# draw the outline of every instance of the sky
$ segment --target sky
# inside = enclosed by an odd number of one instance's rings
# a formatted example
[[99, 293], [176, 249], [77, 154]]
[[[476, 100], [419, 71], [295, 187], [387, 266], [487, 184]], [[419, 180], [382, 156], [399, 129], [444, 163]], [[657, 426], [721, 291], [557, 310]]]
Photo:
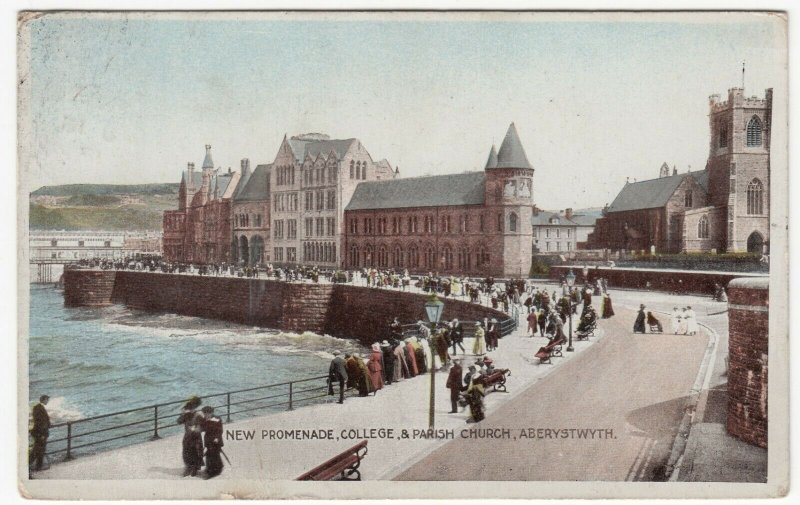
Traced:
[[28, 108], [23, 108], [20, 133], [22, 186], [30, 191], [44, 185], [78, 183], [124, 184], [179, 181], [187, 162], [202, 164], [205, 144], [211, 144], [215, 165], [238, 170], [240, 158], [250, 158], [252, 166], [273, 161], [283, 136], [320, 131], [334, 138], [359, 138], [375, 160], [386, 158], [405, 177], [482, 170], [493, 142], [498, 148], [511, 121], [515, 123], [534, 172], [534, 201], [542, 209], [601, 206], [612, 201], [626, 181], [655, 178], [663, 161], [683, 172], [703, 169], [709, 152], [708, 97], [742, 85], [742, 61], [746, 62], [745, 93], [762, 97], [766, 87], [786, 93], [785, 24], [774, 16], [746, 14], [630, 14], [625, 18], [534, 14], [472, 15], [460, 20], [451, 15], [438, 17], [345, 14], [330, 17], [239, 14], [232, 16], [105, 15], [101, 16], [49, 15], [30, 21], [29, 67], [19, 69]]

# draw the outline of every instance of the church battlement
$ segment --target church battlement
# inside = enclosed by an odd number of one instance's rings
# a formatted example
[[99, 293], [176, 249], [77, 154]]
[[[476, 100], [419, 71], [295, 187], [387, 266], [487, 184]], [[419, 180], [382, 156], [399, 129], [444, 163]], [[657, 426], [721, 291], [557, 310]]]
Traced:
[[754, 95], [750, 97], [745, 97], [743, 88], [732, 88], [728, 90], [728, 99], [724, 101], [720, 101], [720, 94], [714, 94], [709, 97], [710, 112], [715, 113], [730, 109], [734, 107], [739, 108], [767, 108], [769, 105], [769, 98], [771, 94], [771, 89], [765, 90], [765, 98], [760, 98]]

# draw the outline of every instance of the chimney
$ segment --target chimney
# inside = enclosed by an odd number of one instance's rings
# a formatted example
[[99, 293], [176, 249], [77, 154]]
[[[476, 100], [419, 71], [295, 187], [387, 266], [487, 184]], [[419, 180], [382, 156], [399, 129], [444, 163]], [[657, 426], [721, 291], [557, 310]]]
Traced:
[[571, 219], [573, 215], [573, 208], [567, 208], [566, 211], [566, 217], [567, 219]]
[[248, 176], [250, 172], [250, 162], [248, 158], [245, 158], [241, 160], [241, 177], [244, 178]]

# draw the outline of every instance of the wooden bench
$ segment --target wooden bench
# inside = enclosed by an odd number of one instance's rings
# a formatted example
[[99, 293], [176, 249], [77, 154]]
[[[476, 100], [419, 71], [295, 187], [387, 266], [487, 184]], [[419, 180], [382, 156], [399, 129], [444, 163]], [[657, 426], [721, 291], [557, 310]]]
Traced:
[[589, 338], [594, 336], [594, 331], [597, 326], [596, 320], [588, 324], [588, 326], [585, 330], [579, 331], [576, 330], [575, 337], [576, 335], [577, 340], [588, 340]]
[[486, 388], [492, 385], [492, 391], [496, 391], [500, 390], [503, 392], [507, 392], [506, 385], [506, 377], [511, 375], [510, 373], [510, 369], [497, 369], [491, 374], [483, 376], [479, 379], [480, 383]]
[[552, 363], [551, 357], [563, 357], [562, 350], [563, 344], [567, 342], [567, 338], [561, 337], [563, 338], [551, 340], [546, 346], [540, 348], [534, 357], [539, 358], [540, 360], [540, 364], [545, 363]]
[[361, 475], [358, 469], [362, 459], [367, 455], [367, 440], [364, 440], [359, 443], [298, 477], [296, 480], [301, 481], [322, 481], [335, 480], [336, 477], [340, 477], [340, 480], [361, 480]]

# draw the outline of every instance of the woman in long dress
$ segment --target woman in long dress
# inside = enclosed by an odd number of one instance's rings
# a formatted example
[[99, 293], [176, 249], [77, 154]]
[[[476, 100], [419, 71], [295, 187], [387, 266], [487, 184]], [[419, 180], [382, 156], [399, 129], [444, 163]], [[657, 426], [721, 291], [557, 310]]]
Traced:
[[673, 312], [671, 316], [671, 329], [673, 334], [677, 335], [680, 327], [681, 326], [682, 316], [678, 308], [679, 307], [674, 307]]
[[633, 333], [645, 333], [645, 320], [646, 322], [645, 306], [641, 303], [633, 329]]
[[406, 353], [406, 356], [409, 370], [411, 377], [419, 376], [419, 371], [416, 360], [415, 349], [411, 343], [411, 339], [407, 338], [405, 341], [405, 345], [404, 349]]
[[485, 332], [482, 326], [481, 322], [476, 322], [473, 347], [472, 351], [474, 355], [482, 355], [486, 353], [485, 340]]
[[393, 350], [393, 354], [395, 358], [393, 381], [397, 382], [404, 378], [411, 377], [406, 359], [404, 347], [405, 345], [403, 341], [400, 341]]
[[677, 333], [675, 334], [682, 334], [684, 335], [688, 333], [688, 317], [687, 310], [688, 309], [684, 308], [681, 314], [681, 318]]
[[612, 300], [609, 294], [604, 295], [603, 311], [601, 312], [601, 316], [603, 319], [607, 319], [615, 315], [613, 308]]
[[472, 379], [465, 393], [470, 409], [471, 418], [466, 421], [469, 422], [480, 422], [485, 418], [484, 409], [483, 398], [485, 394], [483, 385], [479, 383], [478, 379], [482, 376], [477, 372], [473, 374]]
[[384, 367], [383, 362], [383, 354], [381, 351], [380, 344], [374, 342], [367, 366], [375, 391], [382, 389], [384, 385], [383, 376], [383, 371]]
[[692, 335], [696, 335], [699, 331], [699, 327], [695, 313], [689, 305], [686, 312], [687, 324], [687, 334]]
[[177, 421], [177, 424], [183, 424], [185, 431], [182, 443], [182, 455], [185, 466], [184, 476], [190, 475], [196, 476], [203, 464], [203, 446], [201, 434], [201, 426], [203, 415], [195, 409], [200, 406], [202, 402], [199, 397], [193, 396], [186, 403], [183, 408], [182, 412]]

